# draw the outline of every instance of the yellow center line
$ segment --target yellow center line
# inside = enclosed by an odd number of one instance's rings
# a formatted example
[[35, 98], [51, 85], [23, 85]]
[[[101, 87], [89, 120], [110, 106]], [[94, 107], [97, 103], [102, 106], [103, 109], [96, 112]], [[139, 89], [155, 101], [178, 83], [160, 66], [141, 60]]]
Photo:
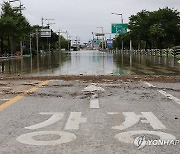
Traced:
[[45, 81], [44, 81], [39, 84], [36, 86], [26, 91], [25, 91], [21, 94], [13, 98], [12, 98], [8, 101], [1, 105], [0, 106], [0, 111], [4, 110], [5, 109], [11, 105], [15, 103], [24, 97], [26, 96], [24, 95], [31, 93], [35, 91], [41, 87], [47, 84], [48, 84], [49, 80]]

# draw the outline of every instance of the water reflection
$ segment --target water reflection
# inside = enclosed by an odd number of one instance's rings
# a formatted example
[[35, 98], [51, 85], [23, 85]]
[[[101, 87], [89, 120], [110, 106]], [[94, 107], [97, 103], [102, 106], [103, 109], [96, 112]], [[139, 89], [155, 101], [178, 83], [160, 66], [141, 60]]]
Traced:
[[29, 75], [27, 74], [36, 75], [77, 75], [81, 74], [88, 75], [97, 75], [118, 74], [135, 74], [142, 75], [146, 74], [155, 75], [180, 75], [180, 65], [177, 61], [177, 59], [169, 58], [165, 58], [154, 56], [137, 54], [128, 52], [120, 53], [109, 53], [97, 51], [80, 51], [74, 52], [55, 52], [43, 54], [40, 54], [37, 56], [22, 58], [7, 60], [0, 61], [0, 71], [1, 75], [4, 74], [20, 74]]

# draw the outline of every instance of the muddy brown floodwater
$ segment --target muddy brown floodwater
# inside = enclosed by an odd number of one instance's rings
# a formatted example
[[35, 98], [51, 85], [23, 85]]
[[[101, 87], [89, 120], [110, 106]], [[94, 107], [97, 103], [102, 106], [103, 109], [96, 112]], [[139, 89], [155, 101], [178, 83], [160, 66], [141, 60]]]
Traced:
[[62, 52], [56, 51], [49, 53], [43, 53], [36, 56], [29, 57], [19, 58], [8, 60], [4, 60], [0, 59], [0, 76], [15, 76], [19, 75], [24, 76], [48, 76], [71, 75], [120, 75], [120, 76], [124, 75], [128, 76], [135, 75], [151, 75], [180, 76], [180, 65], [177, 59], [171, 58], [165, 58], [156, 56], [136, 54], [127, 52], [122, 53], [118, 52], [116, 53], [96, 51], [97, 50], [80, 50], [82, 51]]

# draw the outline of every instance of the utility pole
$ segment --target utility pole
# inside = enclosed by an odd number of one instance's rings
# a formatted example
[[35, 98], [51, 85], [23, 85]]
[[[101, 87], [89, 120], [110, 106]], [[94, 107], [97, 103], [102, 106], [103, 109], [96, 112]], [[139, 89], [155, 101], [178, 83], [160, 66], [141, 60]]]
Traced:
[[48, 25], [50, 20], [56, 20], [54, 19], [44, 19], [43, 17], [41, 18], [42, 24], [42, 29], [44, 25], [44, 21], [48, 21]]
[[[51, 45], [49, 40], [47, 36], [47, 38], [49, 49], [49, 53], [50, 51], [50, 47]], [[51, 25], [56, 23], [49, 23], [49, 19], [48, 22], [48, 24], [47, 25], [49, 30], [50, 26]]]
[[37, 29], [36, 31], [36, 46], [37, 50], [36, 48], [37, 52], [37, 56], [39, 52], [39, 40], [38, 36], [39, 34]]
[[[20, 11], [21, 14], [23, 9], [24, 10], [26, 8], [22, 6], [24, 5], [22, 5], [20, 0], [9, 0], [9, 4], [12, 3], [16, 2], [20, 2], [20, 3], [19, 7], [14, 7], [15, 10]], [[20, 43], [20, 47], [21, 55], [23, 55], [23, 43], [21, 39]], [[13, 54], [13, 47], [11, 47], [11, 54]], [[12, 39], [11, 37], [11, 46], [13, 44]]]
[[104, 50], [104, 34], [103, 27], [98, 27], [96, 28], [101, 28], [102, 30], [102, 36], [103, 34], [102, 41], [102, 50]]
[[29, 45], [30, 51], [30, 56], [32, 56], [32, 44], [31, 33], [30, 35], [30, 47]]
[[58, 34], [58, 38], [59, 36], [58, 41], [59, 51], [61, 51], [61, 35], [60, 37], [61, 32], [59, 28]]
[[76, 37], [76, 45], [78, 51], [78, 37]]

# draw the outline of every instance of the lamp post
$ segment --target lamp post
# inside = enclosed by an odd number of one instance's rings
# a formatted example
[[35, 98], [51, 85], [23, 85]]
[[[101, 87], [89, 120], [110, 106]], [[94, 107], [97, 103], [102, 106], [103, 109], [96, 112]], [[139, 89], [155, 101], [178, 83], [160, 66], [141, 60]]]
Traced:
[[[123, 24], [123, 14], [121, 13], [110, 13], [112, 14], [121, 16], [121, 24]], [[123, 46], [124, 46], [123, 43], [123, 39], [122, 41], [122, 51], [124, 47]], [[116, 31], [117, 31], [117, 30], [116, 29]]]
[[123, 17], [122, 13], [110, 13], [112, 14], [121, 16], [121, 22], [123, 25]]
[[104, 34], [103, 27], [96, 27], [102, 29], [102, 36], [103, 34], [102, 43], [102, 50], [104, 50]]
[[70, 46], [69, 43], [69, 34], [66, 30], [67, 39], [68, 45], [68, 52], [70, 50], [69, 47]]

